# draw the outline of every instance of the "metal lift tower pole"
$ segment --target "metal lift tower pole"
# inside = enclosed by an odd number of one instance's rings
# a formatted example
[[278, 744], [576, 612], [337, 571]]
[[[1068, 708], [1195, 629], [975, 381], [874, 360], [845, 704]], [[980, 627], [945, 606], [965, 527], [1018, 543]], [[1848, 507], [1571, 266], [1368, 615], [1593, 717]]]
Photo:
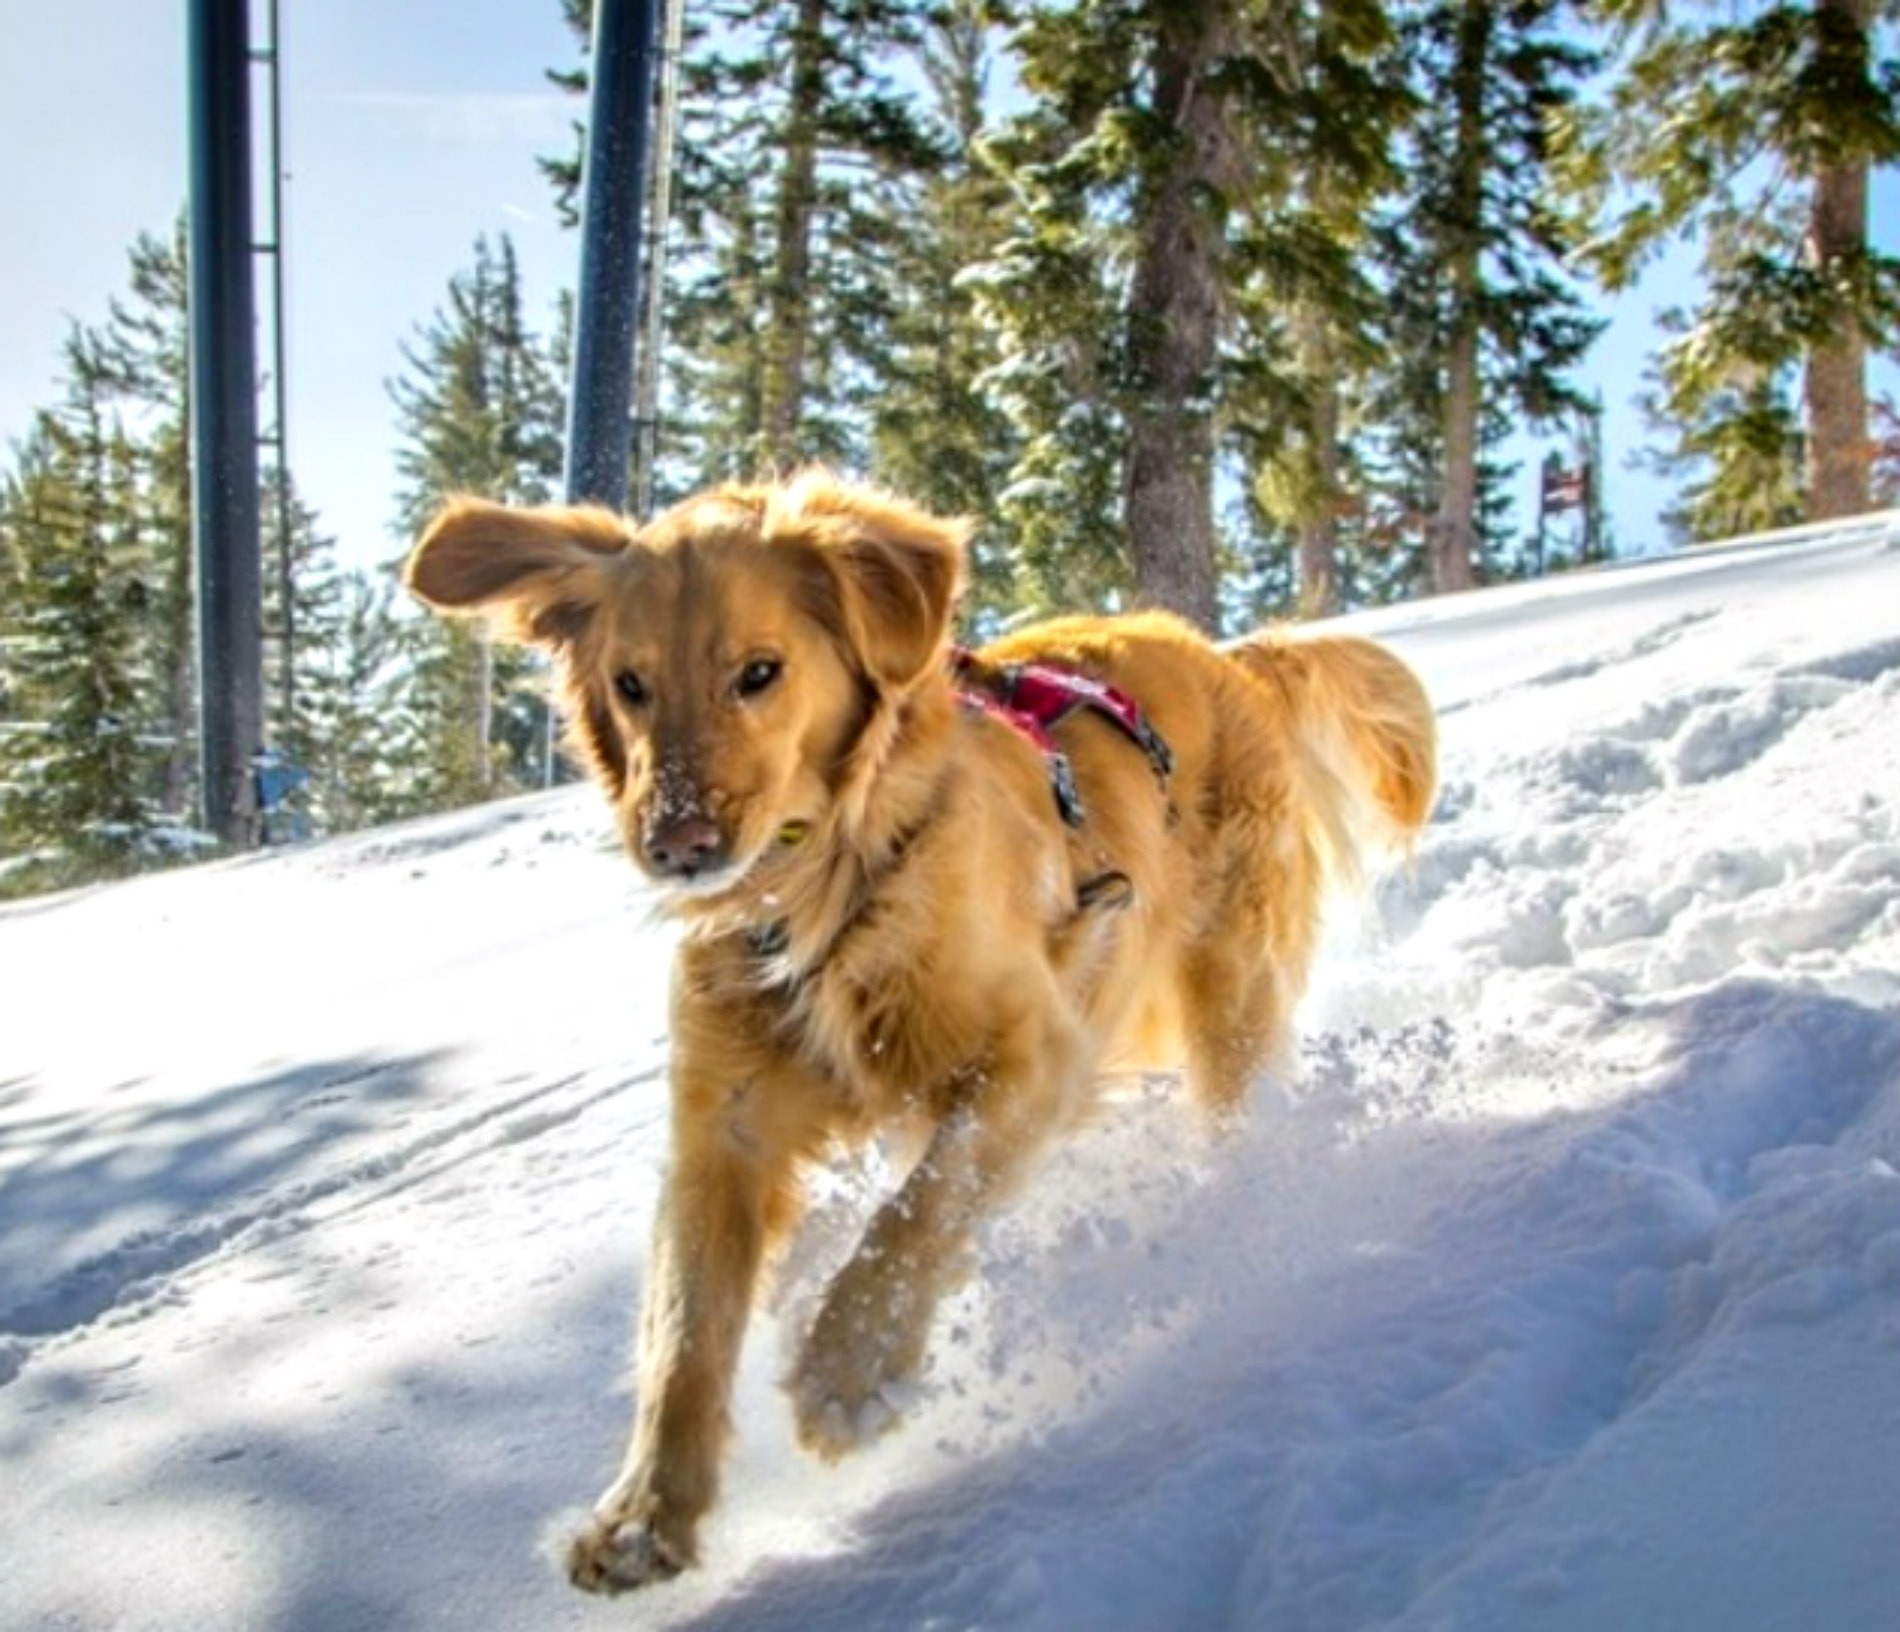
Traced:
[[202, 781], [205, 824], [226, 844], [246, 849], [257, 841], [251, 758], [263, 741], [261, 578], [250, 145], [248, 0], [189, 0], [191, 139], [189, 282], [193, 532], [197, 567]]
[[627, 503], [632, 436], [633, 357], [640, 302], [643, 203], [647, 188], [649, 131], [658, 49], [656, 0], [595, 0], [588, 137], [583, 170], [582, 249], [569, 408], [565, 488], [569, 502], [596, 502], [620, 511]]

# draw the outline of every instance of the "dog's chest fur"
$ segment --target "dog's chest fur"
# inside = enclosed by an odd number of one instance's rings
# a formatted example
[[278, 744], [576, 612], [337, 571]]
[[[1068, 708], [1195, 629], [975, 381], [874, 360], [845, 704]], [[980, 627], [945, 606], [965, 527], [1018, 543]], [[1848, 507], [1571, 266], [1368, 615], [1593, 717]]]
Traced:
[[779, 986], [782, 1036], [809, 1064], [869, 1102], [867, 1108], [887, 1112], [922, 1106], [945, 1092], [948, 1085], [979, 1063], [990, 1042], [975, 1011], [962, 972], [946, 966], [940, 934], [897, 892], [871, 897], [819, 965]]
[[782, 925], [754, 926], [699, 945], [703, 974], [693, 982], [710, 1016], [724, 1009], [730, 1024], [743, 1027], [763, 1046], [796, 1061], [836, 1097], [841, 1115], [877, 1117], [946, 1109], [972, 1075], [985, 1067], [994, 1039], [996, 972], [967, 964], [971, 936], [955, 919], [960, 904], [944, 888], [945, 863], [954, 875], [954, 828], [945, 823], [922, 835], [891, 874], [849, 894], [841, 906]]

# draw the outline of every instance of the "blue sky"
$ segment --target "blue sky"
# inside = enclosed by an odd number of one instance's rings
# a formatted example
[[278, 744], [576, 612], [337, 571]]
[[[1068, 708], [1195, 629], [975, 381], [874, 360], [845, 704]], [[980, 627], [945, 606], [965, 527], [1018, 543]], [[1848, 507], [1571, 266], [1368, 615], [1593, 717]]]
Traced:
[[[574, 277], [575, 235], [560, 230], [535, 155], [566, 152], [575, 103], [545, 80], [546, 68], [571, 66], [578, 56], [556, 0], [283, 0], [288, 242], [289, 426], [293, 464], [302, 487], [352, 560], [386, 560], [401, 546], [390, 530], [395, 429], [385, 381], [402, 371], [401, 342], [442, 303], [449, 278], [469, 263], [478, 233], [513, 235], [535, 318], [545, 324], [558, 286]], [[184, 0], [0, 0], [0, 149], [15, 156], [0, 167], [0, 218], [9, 223], [0, 262], [0, 439], [18, 439], [36, 408], [54, 399], [61, 343], [71, 320], [98, 321], [125, 282], [127, 248], [140, 231], [168, 232], [183, 203], [188, 169]]]
[[[517, 247], [533, 314], [544, 324], [558, 287], [574, 278], [576, 239], [559, 228], [535, 156], [567, 150], [573, 103], [545, 80], [546, 68], [571, 65], [578, 55], [555, 0], [284, 0], [290, 423], [293, 463], [303, 490], [352, 561], [386, 561], [403, 545], [390, 531], [395, 427], [385, 383], [402, 370], [401, 345], [443, 300], [448, 278], [468, 264], [476, 235], [509, 232]], [[34, 409], [54, 398], [61, 341], [71, 321], [96, 322], [125, 281], [126, 250], [139, 231], [167, 232], [185, 198], [186, 138], [184, 0], [0, 0], [0, 150], [15, 156], [0, 169], [0, 216], [8, 225], [0, 263], [0, 440], [22, 435]], [[1625, 468], [1642, 430], [1632, 402], [1653, 337], [1649, 312], [1683, 292], [1666, 271], [1620, 304], [1586, 374], [1606, 400], [1606, 462], [1612, 523], [1624, 549], [1653, 545], [1660, 485]], [[1874, 234], [1891, 248], [1900, 222], [1900, 188], [1889, 173], [1875, 187]]]

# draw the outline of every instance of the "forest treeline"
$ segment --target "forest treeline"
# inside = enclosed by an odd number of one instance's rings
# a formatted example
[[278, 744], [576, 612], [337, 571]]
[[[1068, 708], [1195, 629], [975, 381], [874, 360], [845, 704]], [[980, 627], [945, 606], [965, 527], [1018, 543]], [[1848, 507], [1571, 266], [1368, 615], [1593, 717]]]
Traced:
[[[657, 412], [640, 431], [653, 503], [716, 481], [824, 460], [976, 521], [971, 617], [980, 628], [1044, 610], [1163, 604], [1213, 629], [1457, 589], [1575, 562], [1574, 544], [1529, 552], [1506, 450], [1527, 431], [1569, 441], [1594, 409], [1579, 381], [1608, 305], [1672, 249], [1696, 259], [1694, 298], [1667, 314], [1642, 403], [1644, 457], [1672, 478], [1671, 529], [1690, 540], [1854, 513], [1895, 498], [1900, 452], [1893, 404], [1869, 397], [1867, 365], [1900, 335], [1900, 262], [1868, 239], [1869, 176], [1900, 157], [1900, 69], [1889, 51], [1900, 0], [1585, 0], [688, 0], [664, 278]], [[198, 824], [183, 239], [178, 230], [130, 246], [126, 287], [102, 321], [71, 329], [59, 382], [0, 470], [0, 895], [108, 877], [208, 849]], [[264, 495], [268, 744], [306, 776], [278, 831], [334, 832], [542, 786], [552, 773], [549, 716], [531, 663], [401, 606], [390, 571], [348, 567], [294, 486]], [[400, 441], [389, 556], [446, 492], [532, 502], [558, 491], [571, 296], [534, 318], [506, 235], [484, 238], [409, 339], [392, 392]], [[572, 22], [578, 65], [549, 73], [583, 91], [589, 0], [550, 0]], [[565, 210], [579, 187], [574, 157], [550, 153], [543, 167]]]

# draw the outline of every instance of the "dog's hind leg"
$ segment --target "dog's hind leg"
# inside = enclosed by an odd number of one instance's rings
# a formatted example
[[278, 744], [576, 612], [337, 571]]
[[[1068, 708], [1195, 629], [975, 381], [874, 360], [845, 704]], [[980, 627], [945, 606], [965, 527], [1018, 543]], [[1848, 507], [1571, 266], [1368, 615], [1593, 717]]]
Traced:
[[894, 1196], [875, 1214], [857, 1250], [830, 1284], [788, 1383], [801, 1443], [831, 1461], [895, 1426], [900, 1411], [896, 1391], [919, 1373], [938, 1302], [964, 1273], [971, 1235], [984, 1212], [1005, 1198], [1077, 1105], [1087, 1072], [1078, 1036], [1049, 1037], [1050, 1026], [1035, 1027], [1045, 1034], [1028, 1045], [1004, 1046], [984, 1069], [967, 1074], [959, 1101], [940, 1122], [925, 1153]]
[[1229, 1127], [1240, 1117], [1253, 1084], [1263, 1072], [1289, 1064], [1292, 1013], [1302, 995], [1318, 932], [1309, 889], [1296, 872], [1281, 870], [1273, 897], [1257, 891], [1232, 891], [1214, 923], [1183, 955], [1179, 977], [1188, 1084], [1190, 1097], [1216, 1127]]
[[1216, 1127], [1228, 1127], [1239, 1119], [1253, 1083], [1264, 1072], [1282, 1063], [1287, 1046], [1289, 1019], [1298, 994], [1288, 989], [1281, 971], [1256, 955], [1251, 959], [1208, 953], [1189, 957], [1185, 980], [1184, 1022], [1188, 1091], [1193, 1101]]

